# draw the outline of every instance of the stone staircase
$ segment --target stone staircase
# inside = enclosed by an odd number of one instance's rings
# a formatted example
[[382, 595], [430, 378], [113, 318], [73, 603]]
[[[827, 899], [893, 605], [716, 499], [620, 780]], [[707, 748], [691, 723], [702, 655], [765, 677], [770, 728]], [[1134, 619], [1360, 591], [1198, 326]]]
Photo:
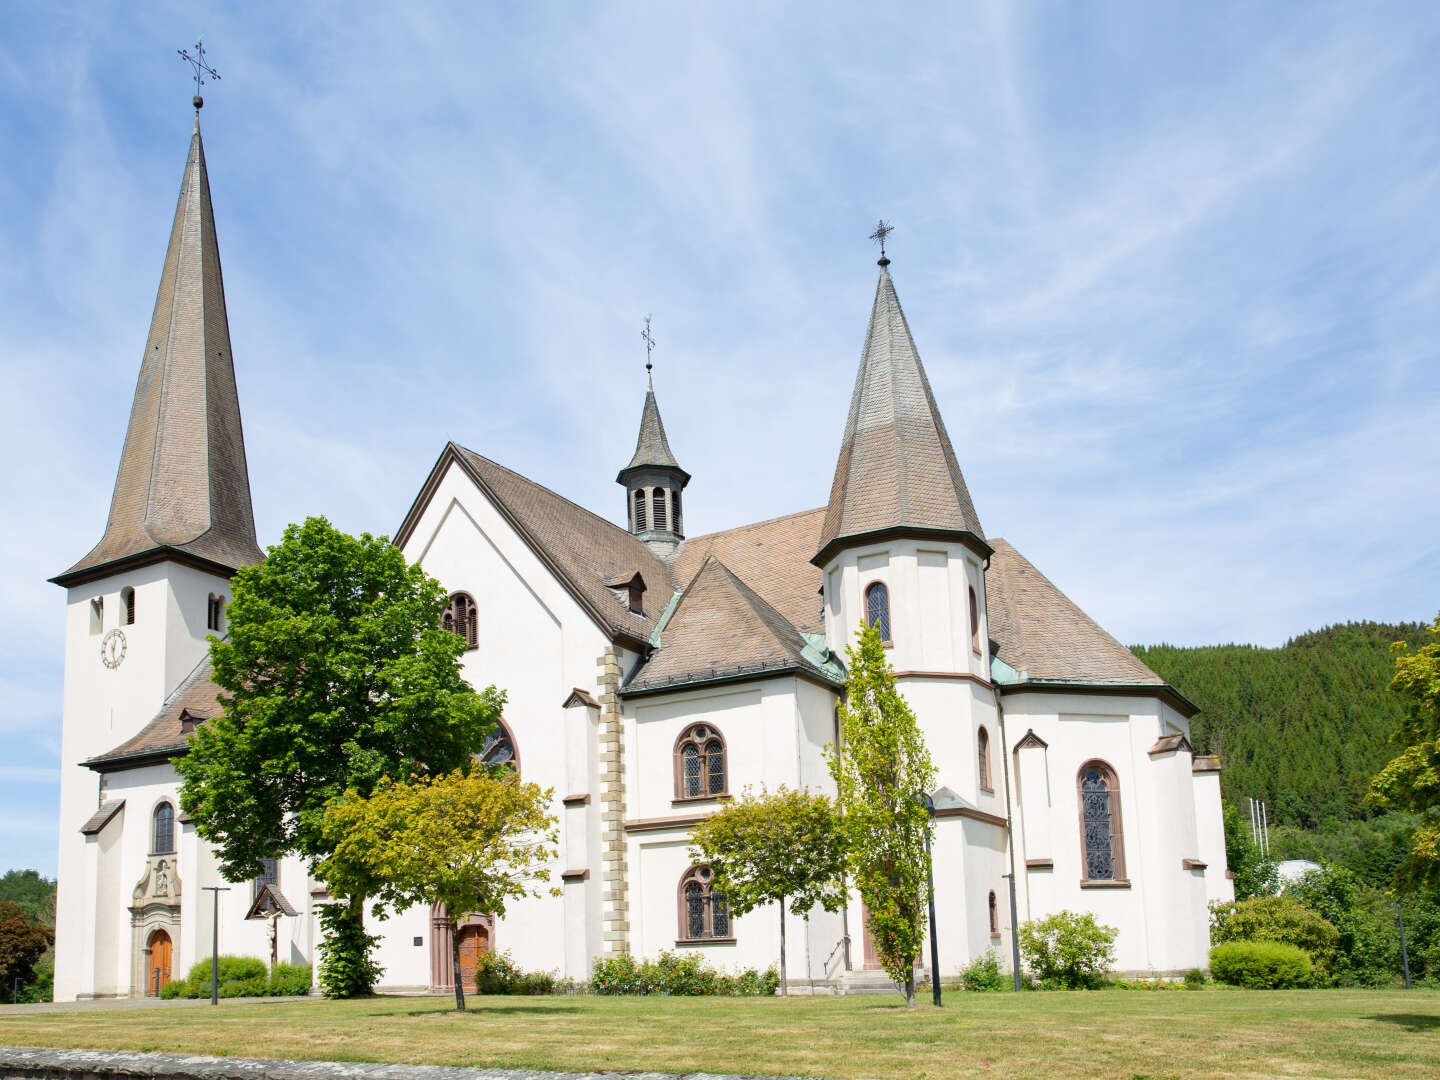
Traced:
[[882, 969], [856, 969], [842, 974], [837, 982], [836, 993], [842, 995], [869, 994], [892, 994], [903, 993], [903, 989], [896, 984]]

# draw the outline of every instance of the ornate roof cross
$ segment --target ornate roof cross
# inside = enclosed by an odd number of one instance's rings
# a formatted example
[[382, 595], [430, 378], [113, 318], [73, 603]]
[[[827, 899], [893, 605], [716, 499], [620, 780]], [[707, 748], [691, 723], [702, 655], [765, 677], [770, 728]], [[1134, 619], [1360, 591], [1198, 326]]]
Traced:
[[882, 265], [888, 262], [885, 249], [885, 245], [886, 239], [890, 233], [894, 231], [894, 227], [886, 222], [881, 218], [877, 224], [876, 230], [871, 234], [869, 238], [879, 243], [881, 250], [881, 257]]
[[648, 313], [644, 318], [644, 329], [641, 335], [646, 347], [647, 360], [646, 364], [647, 378], [651, 372], [653, 367], [651, 356], [654, 347], [656, 343], [651, 330], [651, 322], [652, 316]]
[[187, 50], [177, 50], [177, 54], [194, 68], [194, 77], [196, 88], [193, 104], [197, 111], [203, 107], [203, 100], [200, 91], [206, 80], [207, 75], [214, 81], [220, 81], [220, 75], [205, 62], [205, 56], [203, 44], [201, 39], [197, 34], [197, 40], [195, 44], [195, 55], [191, 55]]

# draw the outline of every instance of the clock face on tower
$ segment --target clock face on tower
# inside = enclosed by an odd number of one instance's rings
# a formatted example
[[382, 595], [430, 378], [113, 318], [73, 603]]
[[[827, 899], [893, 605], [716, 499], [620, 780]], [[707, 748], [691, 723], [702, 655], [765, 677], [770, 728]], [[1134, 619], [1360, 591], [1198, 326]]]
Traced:
[[102, 640], [100, 651], [102, 661], [106, 667], [113, 669], [118, 667], [125, 657], [127, 645], [124, 633], [119, 629], [111, 629]]

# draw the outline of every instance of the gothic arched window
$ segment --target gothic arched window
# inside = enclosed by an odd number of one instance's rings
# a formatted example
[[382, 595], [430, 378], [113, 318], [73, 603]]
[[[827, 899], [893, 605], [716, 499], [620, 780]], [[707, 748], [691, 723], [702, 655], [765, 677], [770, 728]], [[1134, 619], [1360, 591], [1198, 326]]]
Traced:
[[991, 890], [988, 895], [988, 910], [990, 934], [993, 936], [999, 936], [1000, 931], [997, 898], [995, 891]]
[[990, 742], [987, 730], [982, 725], [978, 732], [977, 741], [978, 769], [979, 787], [984, 791], [993, 792], [990, 758]]
[[447, 631], [455, 633], [465, 641], [467, 651], [478, 648], [478, 611], [474, 598], [466, 592], [457, 592], [450, 595], [449, 603], [442, 616], [442, 627]]
[[518, 774], [519, 770], [518, 753], [513, 735], [503, 719], [497, 721], [495, 728], [487, 735], [478, 759], [486, 765], [507, 765]]
[[686, 728], [677, 740], [675, 748], [676, 799], [712, 798], [727, 793], [726, 751], [723, 738], [713, 725], [701, 723]]
[[691, 867], [682, 878], [678, 889], [679, 911], [679, 935], [681, 940], [693, 941], [708, 940], [733, 940], [728, 911], [723, 894], [712, 892], [712, 871], [708, 865], [697, 865]]
[[978, 655], [982, 653], [980, 642], [980, 632], [976, 589], [972, 585], [969, 589], [969, 610], [973, 652]]
[[1080, 769], [1077, 779], [1082, 840], [1083, 878], [1088, 881], [1122, 881], [1125, 877], [1121, 812], [1117, 777], [1112, 768], [1101, 760], [1091, 760]]
[[662, 531], [666, 529], [666, 494], [665, 489], [657, 487], [653, 489], [652, 500], [652, 525], [653, 529]]
[[643, 489], [635, 489], [633, 496], [633, 507], [634, 531], [642, 532], [647, 530], [646, 497]]
[[882, 582], [874, 582], [867, 589], [865, 595], [867, 625], [874, 626], [882, 642], [888, 645], [892, 642], [891, 633], [890, 609], [887, 585]]
[[152, 819], [152, 854], [163, 854], [175, 852], [174, 833], [175, 814], [173, 805], [167, 801], [163, 801], [155, 807]]

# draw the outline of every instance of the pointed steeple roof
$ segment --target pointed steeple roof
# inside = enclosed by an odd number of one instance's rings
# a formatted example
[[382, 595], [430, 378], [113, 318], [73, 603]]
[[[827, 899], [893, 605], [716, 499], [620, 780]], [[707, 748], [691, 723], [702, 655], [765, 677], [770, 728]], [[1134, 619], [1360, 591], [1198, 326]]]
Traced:
[[990, 551], [888, 271], [889, 260], [882, 257], [879, 281], [827, 509], [814, 562], [822, 565], [841, 541], [901, 531], [955, 534], [986, 555]]
[[617, 476], [617, 482], [623, 484], [632, 470], [644, 468], [660, 468], [674, 470], [683, 477], [681, 488], [685, 485], [691, 477], [679, 465], [670, 449], [651, 381], [647, 388], [635, 451], [630, 462]]
[[104, 535], [91, 552], [53, 581], [62, 585], [77, 584], [127, 565], [173, 558], [227, 571], [259, 562], [263, 557], [256, 540], [241, 420], [232, 359], [219, 253], [198, 116], [190, 147]]

